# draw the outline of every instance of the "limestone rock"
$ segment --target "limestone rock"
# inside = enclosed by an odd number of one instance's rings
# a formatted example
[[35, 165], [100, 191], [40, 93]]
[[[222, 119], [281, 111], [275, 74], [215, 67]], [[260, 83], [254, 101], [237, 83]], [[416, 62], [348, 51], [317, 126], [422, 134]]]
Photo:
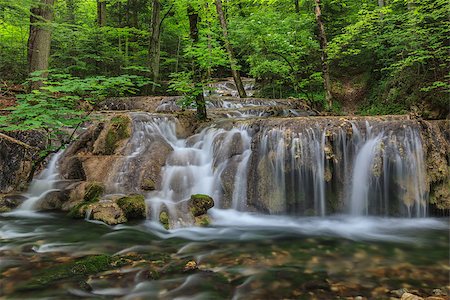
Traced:
[[107, 124], [100, 134], [94, 145], [94, 149], [93, 154], [100, 155], [111, 155], [116, 153], [117, 149], [122, 145], [124, 140], [130, 137], [131, 133], [131, 121], [128, 115], [117, 115], [112, 117]]
[[90, 219], [101, 221], [109, 225], [115, 225], [127, 222], [127, 219], [123, 210], [119, 206], [118, 204], [110, 200], [103, 200], [96, 203], [90, 204], [89, 209], [91, 210]]

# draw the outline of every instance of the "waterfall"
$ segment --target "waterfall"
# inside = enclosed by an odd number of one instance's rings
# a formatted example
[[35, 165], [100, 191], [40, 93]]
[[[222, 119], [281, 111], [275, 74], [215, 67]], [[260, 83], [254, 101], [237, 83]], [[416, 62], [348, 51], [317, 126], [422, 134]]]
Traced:
[[19, 207], [20, 210], [34, 210], [41, 199], [42, 199], [49, 193], [56, 190], [55, 185], [59, 178], [58, 166], [58, 162], [64, 151], [60, 151], [53, 155], [50, 160], [47, 167], [32, 181], [30, 186], [28, 190], [25, 195], [28, 199], [22, 203]]
[[380, 137], [375, 137], [375, 138], [368, 140], [363, 146], [356, 157], [353, 170], [353, 179], [351, 191], [351, 215], [368, 215], [369, 211], [368, 207], [369, 203], [368, 196], [369, 198], [369, 190], [372, 182], [370, 182], [373, 164], [373, 160], [379, 151]]

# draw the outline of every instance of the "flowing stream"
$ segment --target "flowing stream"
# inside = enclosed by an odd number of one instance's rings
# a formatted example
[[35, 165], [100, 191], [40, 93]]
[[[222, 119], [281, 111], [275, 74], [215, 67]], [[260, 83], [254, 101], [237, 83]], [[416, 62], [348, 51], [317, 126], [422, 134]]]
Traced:
[[[448, 283], [448, 220], [427, 217], [428, 196], [425, 179], [424, 155], [420, 135], [415, 127], [407, 126], [392, 130], [381, 124], [348, 121], [345, 128], [308, 120], [308, 126], [294, 128], [285, 122], [274, 126], [268, 121], [255, 124], [244, 119], [214, 124], [187, 138], [177, 138], [177, 121], [172, 117], [132, 112], [133, 132], [122, 157], [106, 181], [108, 194], [127, 194], [139, 191], [140, 168], [155, 145], [163, 145], [168, 150], [159, 188], [144, 195], [151, 212], [149, 219], [124, 225], [110, 226], [87, 220], [72, 220], [60, 214], [42, 212], [30, 214], [45, 194], [54, 190], [58, 177], [58, 162], [62, 153], [53, 156], [47, 168], [34, 180], [27, 194], [28, 200], [15, 212], [0, 215], [0, 234], [1, 272], [5, 272], [2, 294], [13, 299], [76, 299], [80, 297], [98, 299], [335, 299], [360, 296], [370, 299], [389, 299], [391, 290], [412, 289], [423, 295], [431, 295], [434, 289], [445, 290]], [[208, 212], [213, 222], [207, 227], [194, 227], [178, 205], [198, 193], [212, 195], [216, 206]], [[80, 265], [83, 259], [107, 257], [109, 267], [94, 269]], [[165, 230], [157, 221], [161, 210], [170, 212], [173, 230]], [[216, 102], [221, 107], [232, 104]]]

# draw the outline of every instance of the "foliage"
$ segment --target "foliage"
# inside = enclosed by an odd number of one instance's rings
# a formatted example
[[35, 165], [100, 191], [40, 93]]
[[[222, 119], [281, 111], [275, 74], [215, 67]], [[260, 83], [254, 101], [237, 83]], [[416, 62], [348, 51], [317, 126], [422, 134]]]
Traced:
[[193, 80], [193, 72], [180, 72], [171, 74], [171, 80], [169, 84], [169, 90], [174, 91], [183, 96], [182, 97], [178, 104], [184, 109], [191, 107], [196, 107], [196, 99], [199, 94], [203, 93], [203, 84], [199, 83], [195, 84]]
[[8, 108], [11, 113], [0, 117], [1, 130], [9, 131], [18, 130], [31, 130], [42, 129], [47, 132], [49, 139], [67, 135], [67, 129], [72, 128], [85, 121], [87, 116], [82, 104], [84, 101], [92, 104], [103, 99], [108, 96], [121, 96], [134, 93], [142, 86], [150, 82], [146, 79], [136, 75], [123, 75], [115, 77], [108, 77], [100, 76], [84, 78], [75, 77], [70, 75], [50, 72], [48, 78], [43, 77], [44, 70], [32, 73], [29, 82], [42, 81], [44, 85], [38, 90], [34, 90], [26, 94], [17, 95], [18, 101], [16, 106]]

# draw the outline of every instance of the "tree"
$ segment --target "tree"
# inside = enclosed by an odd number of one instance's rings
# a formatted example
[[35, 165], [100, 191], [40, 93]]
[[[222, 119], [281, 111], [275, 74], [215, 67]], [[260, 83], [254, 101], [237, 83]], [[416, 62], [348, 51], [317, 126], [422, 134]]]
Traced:
[[[161, 17], [160, 19], [161, 4], [159, 0], [152, 0], [152, 10], [151, 29], [150, 42], [149, 47], [150, 69], [152, 72], [153, 82], [157, 84], [159, 77], [160, 55], [160, 33]], [[152, 92], [155, 92], [156, 84], [153, 84], [152, 88]]]
[[325, 93], [325, 98], [329, 108], [333, 107], [332, 106], [332, 102], [331, 85], [327, 55], [327, 39], [324, 24], [322, 18], [322, 14], [320, 4], [321, 6], [321, 0], [315, 0], [315, 15], [317, 23], [318, 29], [318, 35], [320, 44], [321, 52], [321, 58], [323, 78], [323, 82]]
[[[189, 23], [190, 37], [192, 44], [195, 45], [199, 42], [199, 31], [198, 27], [199, 19], [199, 15], [198, 13], [191, 4], [188, 4], [187, 9], [187, 14], [189, 19]], [[197, 118], [200, 120], [206, 120], [207, 116], [205, 99], [203, 94], [204, 93], [200, 92], [196, 93], [196, 97], [195, 101], [197, 110]], [[194, 60], [192, 63], [194, 85], [202, 87], [201, 80], [201, 72], [200, 68]]]
[[[51, 22], [53, 18], [53, 10], [54, 0], [40, 0], [36, 5], [31, 7], [30, 26], [30, 30], [28, 42], [28, 54], [29, 74], [33, 73], [37, 71], [47, 70], [49, 66], [49, 62], [51, 39]], [[31, 83], [31, 89], [38, 89], [42, 84], [41, 80]], [[47, 74], [45, 71], [41, 76], [45, 78]]]
[[224, 14], [221, 0], [215, 0], [216, 8], [223, 34], [223, 38], [225, 45], [225, 47], [228, 53], [232, 75], [240, 97], [243, 98], [247, 97], [244, 86], [242, 82], [239, 70], [237, 68], [234, 55], [233, 53], [233, 49], [229, 40], [228, 35], [228, 28], [226, 19]]
[[106, 0], [97, 0], [97, 22], [98, 26], [102, 27], [106, 25]]

